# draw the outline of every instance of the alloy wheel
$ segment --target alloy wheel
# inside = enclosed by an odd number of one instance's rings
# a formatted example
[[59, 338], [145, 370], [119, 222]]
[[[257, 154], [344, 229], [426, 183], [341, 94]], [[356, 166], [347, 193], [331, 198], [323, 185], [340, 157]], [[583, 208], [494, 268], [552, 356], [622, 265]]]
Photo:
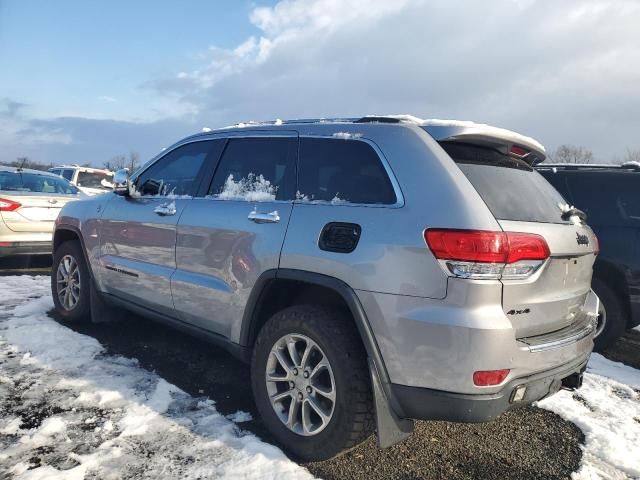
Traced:
[[274, 344], [270, 352], [266, 367], [266, 385], [271, 405], [281, 422], [291, 431], [302, 436], [313, 436], [324, 430], [331, 420], [335, 409], [336, 397], [336, 390], [333, 372], [328, 359], [320, 346], [307, 336], [300, 334], [290, 334], [282, 337]]
[[65, 310], [70, 311], [76, 307], [80, 298], [81, 285], [80, 270], [77, 262], [73, 256], [66, 255], [61, 258], [57, 268], [56, 274], [57, 292], [59, 303]]

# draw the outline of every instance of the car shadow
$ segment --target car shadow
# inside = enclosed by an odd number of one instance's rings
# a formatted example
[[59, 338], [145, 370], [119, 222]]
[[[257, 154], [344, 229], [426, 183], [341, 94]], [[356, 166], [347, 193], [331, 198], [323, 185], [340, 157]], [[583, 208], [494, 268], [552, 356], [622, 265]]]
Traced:
[[141, 367], [155, 373], [194, 397], [205, 397], [214, 401], [217, 411], [225, 416], [241, 410], [250, 413], [254, 420], [238, 424], [242, 429], [250, 431], [265, 441], [271, 443], [275, 442], [261, 421], [254, 403], [252, 395], [249, 366], [231, 356], [225, 351], [217, 347], [164, 325], [127, 312], [123, 320], [104, 323], [70, 323], [61, 321], [54, 311], [49, 311], [49, 316], [65, 326], [79, 333], [93, 337], [103, 345], [108, 353], [136, 359]]

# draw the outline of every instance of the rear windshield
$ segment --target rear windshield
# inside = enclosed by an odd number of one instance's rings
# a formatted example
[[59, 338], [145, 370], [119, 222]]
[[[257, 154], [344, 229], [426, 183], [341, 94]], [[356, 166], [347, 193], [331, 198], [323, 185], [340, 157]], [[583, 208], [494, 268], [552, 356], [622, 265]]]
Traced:
[[562, 220], [560, 206], [567, 203], [549, 182], [524, 161], [512, 158], [492, 149], [465, 144], [442, 142], [441, 145], [453, 159], [483, 199], [496, 219], [505, 220], [550, 223], [569, 223], [569, 220]]
[[79, 191], [75, 187], [63, 178], [50, 175], [43, 175], [31, 173], [7, 172], [0, 172], [0, 191], [15, 192], [49, 193], [54, 194], [75, 194]]

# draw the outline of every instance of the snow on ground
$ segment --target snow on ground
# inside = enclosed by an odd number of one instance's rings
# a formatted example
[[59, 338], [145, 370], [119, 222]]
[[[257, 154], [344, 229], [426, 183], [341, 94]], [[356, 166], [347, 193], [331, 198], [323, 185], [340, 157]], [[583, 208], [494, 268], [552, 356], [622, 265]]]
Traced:
[[[287, 459], [280, 450], [241, 430], [236, 424], [251, 420], [250, 413], [239, 411], [226, 417], [218, 413], [213, 402], [205, 398], [194, 398], [154, 374], [141, 368], [135, 360], [106, 354], [95, 338], [79, 334], [50, 319], [45, 313], [53, 306], [49, 294], [49, 277], [2, 277], [0, 292], [0, 468], [10, 471], [15, 478], [28, 480], [100, 478], [109, 479], [147, 478], [312, 478], [307, 471]], [[585, 434], [584, 456], [580, 470], [573, 475], [576, 479], [640, 477], [640, 371], [593, 354], [582, 388], [576, 392], [563, 391], [537, 404], [576, 424]]]
[[312, 478], [307, 471], [287, 459], [280, 450], [239, 429], [233, 421], [242, 422], [251, 419], [247, 412], [238, 412], [226, 418], [217, 412], [213, 402], [204, 398], [194, 398], [156, 375], [141, 368], [135, 360], [107, 354], [96, 340], [60, 325], [45, 315], [53, 306], [49, 294], [49, 277], [3, 277], [0, 292], [0, 469], [10, 472], [17, 479], [72, 480], [86, 478], [120, 479], [135, 478]]
[[553, 396], [538, 403], [538, 406], [553, 411], [578, 426], [585, 435], [585, 443], [581, 468], [572, 477], [577, 479], [612, 478], [640, 478], [640, 371], [622, 364], [610, 361], [598, 354], [592, 354], [582, 388], [575, 392], [562, 391]]

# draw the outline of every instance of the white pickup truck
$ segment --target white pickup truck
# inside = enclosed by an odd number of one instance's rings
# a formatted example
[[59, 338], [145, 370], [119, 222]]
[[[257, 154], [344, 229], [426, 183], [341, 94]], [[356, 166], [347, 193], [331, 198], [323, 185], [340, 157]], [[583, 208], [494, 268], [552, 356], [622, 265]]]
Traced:
[[88, 195], [95, 195], [111, 191], [113, 188], [112, 184], [113, 172], [104, 169], [100, 169], [75, 165], [64, 165], [48, 169], [50, 172], [59, 175], [66, 179], [76, 186], [84, 193]]

